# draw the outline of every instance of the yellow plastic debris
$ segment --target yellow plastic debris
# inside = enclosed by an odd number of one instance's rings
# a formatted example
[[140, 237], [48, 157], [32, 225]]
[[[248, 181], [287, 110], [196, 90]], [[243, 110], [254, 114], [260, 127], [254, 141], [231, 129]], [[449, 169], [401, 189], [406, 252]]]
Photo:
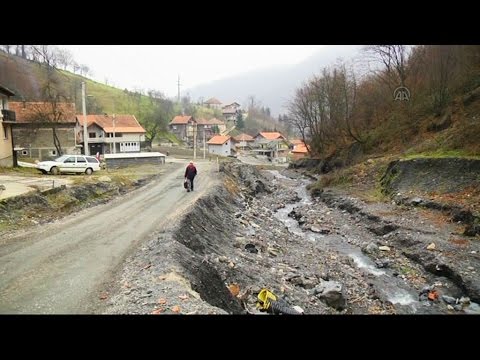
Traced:
[[259, 292], [258, 297], [259, 301], [257, 302], [257, 306], [258, 308], [262, 308], [264, 310], [269, 310], [271, 306], [271, 301], [277, 301], [277, 296], [275, 295], [267, 289], [265, 288], [264, 288]]

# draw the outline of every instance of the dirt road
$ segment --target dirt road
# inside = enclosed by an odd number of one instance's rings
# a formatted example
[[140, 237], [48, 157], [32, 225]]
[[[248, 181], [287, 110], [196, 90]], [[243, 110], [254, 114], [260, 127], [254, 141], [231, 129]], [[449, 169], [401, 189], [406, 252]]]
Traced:
[[199, 175], [195, 181], [195, 192], [188, 193], [181, 187], [185, 163], [178, 163], [169, 174], [163, 175], [148, 185], [111, 202], [88, 209], [55, 223], [39, 227], [20, 235], [0, 240], [0, 313], [55, 313], [60, 314], [83, 313], [95, 313], [103, 287], [121, 266], [127, 255], [141, 243], [163, 228], [171, 226], [180, 214], [184, 211], [210, 187], [217, 176], [215, 162], [198, 162]]

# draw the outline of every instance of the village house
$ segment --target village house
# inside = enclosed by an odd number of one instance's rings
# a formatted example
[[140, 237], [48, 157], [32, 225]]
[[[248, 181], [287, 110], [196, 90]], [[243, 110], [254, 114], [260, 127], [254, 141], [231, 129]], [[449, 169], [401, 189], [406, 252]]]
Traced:
[[[146, 131], [139, 123], [134, 115], [87, 115], [87, 127], [89, 151], [90, 154], [107, 154], [124, 153], [139, 152], [146, 147], [145, 136]], [[76, 115], [79, 125], [76, 133], [77, 141], [83, 144], [83, 129], [84, 119], [83, 115]]]
[[260, 155], [266, 155], [268, 158], [283, 162], [286, 161], [289, 150], [289, 143], [285, 137], [281, 133], [277, 132], [261, 132], [254, 137], [255, 142], [253, 146], [255, 147], [252, 151]]
[[[58, 150], [65, 154], [79, 154], [81, 150], [81, 144], [78, 143], [75, 135], [76, 131], [77, 122], [75, 114], [75, 104], [63, 102], [9, 102], [9, 109], [16, 113], [16, 121], [13, 127], [13, 136], [15, 144], [15, 150], [18, 158], [33, 158], [41, 160], [53, 159], [59, 156]], [[55, 145], [56, 142], [59, 150]]]
[[247, 134], [243, 133], [239, 135], [234, 137], [233, 138], [234, 145], [236, 150], [245, 150], [249, 149], [253, 146], [254, 140], [254, 138]]
[[298, 139], [295, 139], [290, 141], [291, 147], [292, 145], [292, 149], [290, 152], [292, 159], [295, 160], [303, 158], [308, 156], [308, 151], [307, 146], [303, 141]]
[[222, 114], [226, 120], [227, 121], [236, 121], [237, 116], [240, 112], [241, 114], [240, 106], [241, 105], [236, 102], [223, 106], [222, 110]]
[[194, 120], [195, 124], [193, 125], [197, 127], [196, 131], [198, 131], [197, 136], [197, 142], [202, 140], [205, 132], [205, 139], [208, 140], [216, 134], [220, 134], [224, 132], [226, 128], [225, 122], [215, 118], [207, 119], [200, 118]]
[[229, 136], [217, 135], [213, 137], [207, 142], [208, 148], [208, 153], [222, 156], [226, 156], [231, 155], [232, 150], [231, 146], [232, 144], [231, 137]]
[[169, 128], [172, 133], [176, 135], [176, 137], [183, 141], [188, 142], [193, 140], [193, 136], [194, 126], [196, 123], [195, 119], [191, 116], [177, 115], [173, 119], [169, 124]]
[[12, 91], [0, 85], [0, 148], [0, 166], [7, 167], [16, 166], [16, 159], [14, 151], [14, 146], [12, 130], [12, 126], [16, 121], [16, 116], [15, 112], [9, 109], [9, 98], [15, 95]]
[[223, 103], [214, 97], [213, 97], [204, 102], [204, 106], [205, 104], [208, 108], [217, 109], [221, 109]]

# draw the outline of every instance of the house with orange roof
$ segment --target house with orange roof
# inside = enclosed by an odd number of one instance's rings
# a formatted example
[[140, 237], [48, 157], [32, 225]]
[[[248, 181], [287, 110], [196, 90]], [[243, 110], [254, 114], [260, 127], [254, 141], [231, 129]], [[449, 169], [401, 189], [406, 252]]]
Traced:
[[9, 98], [15, 95], [12, 91], [7, 88], [0, 85], [0, 166], [9, 167], [16, 166], [16, 159], [14, 151], [14, 146], [12, 130], [12, 125], [16, 123], [15, 111], [9, 110]]
[[261, 132], [254, 137], [254, 147], [253, 152], [263, 155], [265, 155], [272, 159], [276, 158], [279, 161], [285, 161], [289, 151], [289, 142], [281, 133], [277, 132]]
[[[102, 115], [86, 115], [89, 152], [91, 154], [110, 154], [139, 152], [146, 147], [145, 136], [146, 131], [140, 124], [134, 115], [111, 115], [106, 114]], [[76, 115], [78, 123], [76, 136], [78, 142], [83, 144], [83, 135], [84, 115]]]
[[208, 153], [222, 156], [226, 156], [231, 155], [232, 151], [231, 144], [232, 146], [231, 136], [227, 135], [226, 136], [220, 135], [216, 135], [211, 138], [207, 143], [208, 147]]
[[24, 102], [9, 102], [9, 109], [15, 112], [16, 116], [16, 121], [12, 128], [16, 154], [18, 158], [33, 158], [42, 160], [55, 158], [59, 156], [59, 150], [64, 154], [73, 154], [80, 153], [82, 145], [77, 142], [76, 133], [77, 122], [75, 114], [75, 104], [64, 102]]
[[245, 150], [252, 147], [252, 146], [254, 142], [254, 138], [247, 134], [243, 133], [239, 135], [234, 137], [233, 138], [233, 143], [236, 150]]
[[306, 157], [309, 154], [307, 146], [303, 141], [298, 139], [295, 139], [290, 141], [291, 145], [292, 143], [293, 148], [290, 152], [292, 156], [293, 159], [295, 160]]

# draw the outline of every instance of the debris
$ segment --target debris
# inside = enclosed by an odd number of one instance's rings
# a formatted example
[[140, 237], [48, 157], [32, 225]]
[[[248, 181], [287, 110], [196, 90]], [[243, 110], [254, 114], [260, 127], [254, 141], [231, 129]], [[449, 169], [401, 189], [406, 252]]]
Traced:
[[429, 300], [434, 301], [438, 299], [439, 295], [437, 291], [436, 290], [432, 290], [434, 291], [429, 292], [428, 297]]
[[435, 250], [436, 247], [435, 242], [434, 244], [433, 242], [429, 244], [426, 249], [429, 250]]
[[154, 309], [151, 313], [152, 314], [157, 315], [163, 312], [165, 310], [161, 308], [156, 308], [158, 309]]
[[237, 296], [240, 292], [240, 288], [238, 284], [234, 283], [232, 285], [231, 283], [228, 287], [229, 290], [232, 295], [232, 296], [237, 297]]
[[99, 299], [104, 300], [108, 298], [108, 294], [106, 293], [102, 293], [99, 297]]
[[189, 296], [185, 294], [181, 295], [178, 296], [178, 298], [182, 299], [180, 300], [185, 300], [189, 299]]
[[384, 251], [391, 251], [390, 247], [388, 246], [381, 246], [380, 245], [379, 250]]
[[164, 298], [160, 298], [158, 301], [159, 304], [167, 304], [167, 300]]
[[172, 307], [171, 310], [176, 313], [180, 313], [181, 311], [181, 310], [180, 306], [176, 305]]
[[304, 310], [299, 306], [296, 305], [292, 307], [294, 310], [301, 314], [305, 313], [304, 312]]
[[232, 262], [229, 262], [228, 265], [230, 268], [234, 268], [235, 266], [236, 265]]

